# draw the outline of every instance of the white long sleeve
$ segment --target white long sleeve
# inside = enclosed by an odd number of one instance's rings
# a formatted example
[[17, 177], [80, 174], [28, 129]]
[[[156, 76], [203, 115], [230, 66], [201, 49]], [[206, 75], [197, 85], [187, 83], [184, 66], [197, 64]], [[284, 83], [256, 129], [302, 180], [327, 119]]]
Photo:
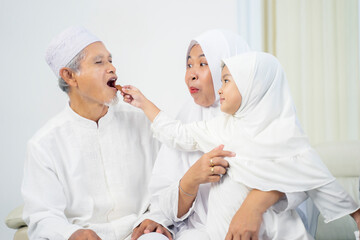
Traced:
[[308, 191], [307, 193], [323, 216], [326, 223], [337, 219], [344, 216], [352, 213], [359, 209], [360, 207], [340, 185], [337, 181], [335, 181], [316, 189]]
[[172, 148], [175, 148], [179, 150], [188, 151], [192, 151], [201, 150], [195, 139], [193, 138], [191, 130], [189, 127], [192, 124], [184, 124], [180, 121], [171, 119], [162, 111], [160, 111], [154, 120], [151, 126], [153, 132], [155, 137], [161, 142]]

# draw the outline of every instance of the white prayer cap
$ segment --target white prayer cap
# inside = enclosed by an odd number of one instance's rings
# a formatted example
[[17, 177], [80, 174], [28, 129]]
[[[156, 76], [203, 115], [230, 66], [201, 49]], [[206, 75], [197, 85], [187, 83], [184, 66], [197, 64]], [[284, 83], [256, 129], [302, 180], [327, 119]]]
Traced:
[[100, 41], [98, 38], [83, 27], [77, 26], [73, 26], [68, 28], [55, 37], [51, 42], [48, 47], [46, 52], [45, 59], [47, 63], [58, 78], [60, 78], [59, 72], [61, 68], [65, 67], [78, 53], [91, 43], [95, 42]]

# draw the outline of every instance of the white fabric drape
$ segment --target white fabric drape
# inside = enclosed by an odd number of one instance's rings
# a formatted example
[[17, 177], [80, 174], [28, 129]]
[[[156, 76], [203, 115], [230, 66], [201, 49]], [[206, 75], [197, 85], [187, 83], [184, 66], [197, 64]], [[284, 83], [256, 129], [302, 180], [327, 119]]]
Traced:
[[355, 140], [360, 138], [360, 90], [359, 67], [359, 0], [324, 0], [320, 1], [304, 0], [263, 0], [264, 32], [264, 50], [277, 56], [284, 67], [297, 108], [298, 114], [304, 128], [309, 137], [312, 144], [328, 141], [343, 140]]

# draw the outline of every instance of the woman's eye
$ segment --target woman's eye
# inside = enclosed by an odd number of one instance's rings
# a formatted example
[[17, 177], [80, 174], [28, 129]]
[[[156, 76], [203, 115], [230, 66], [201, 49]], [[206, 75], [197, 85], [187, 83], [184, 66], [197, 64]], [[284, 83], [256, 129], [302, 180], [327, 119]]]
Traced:
[[94, 63], [99, 64], [103, 63], [101, 62], [103, 61], [97, 61]]
[[200, 66], [207, 66], [209, 64], [205, 63], [200, 63]]
[[224, 79], [224, 83], [226, 83], [230, 81], [228, 79]]
[[187, 68], [191, 68], [192, 66], [192, 64], [187, 64]]

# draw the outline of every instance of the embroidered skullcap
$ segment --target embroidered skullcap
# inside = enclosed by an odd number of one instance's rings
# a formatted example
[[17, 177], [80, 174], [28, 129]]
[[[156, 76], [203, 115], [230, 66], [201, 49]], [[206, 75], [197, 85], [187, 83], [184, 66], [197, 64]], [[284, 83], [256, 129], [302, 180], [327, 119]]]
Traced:
[[100, 41], [96, 36], [83, 27], [79, 26], [73, 26], [68, 28], [55, 37], [50, 43], [48, 47], [45, 55], [45, 59], [47, 63], [58, 78], [60, 78], [59, 72], [61, 68], [65, 67], [78, 53], [91, 43], [95, 42]]

